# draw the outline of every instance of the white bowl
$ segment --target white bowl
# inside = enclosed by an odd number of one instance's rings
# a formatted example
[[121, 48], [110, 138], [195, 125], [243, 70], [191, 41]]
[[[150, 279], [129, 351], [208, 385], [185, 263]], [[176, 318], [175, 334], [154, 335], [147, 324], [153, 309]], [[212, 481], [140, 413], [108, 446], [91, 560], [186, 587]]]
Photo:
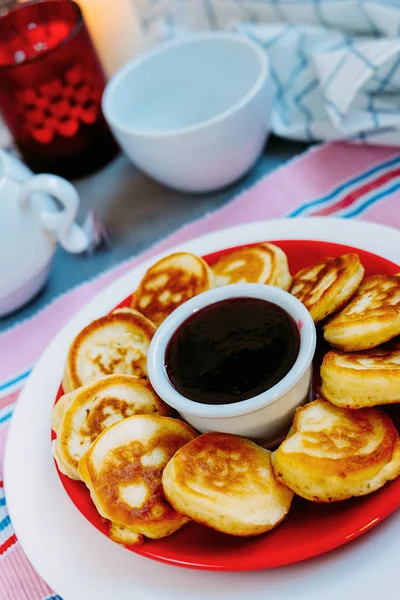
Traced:
[[[234, 284], [210, 290], [196, 296], [179, 307], [161, 324], [151, 342], [148, 354], [147, 365], [150, 382], [160, 397], [169, 405], [176, 409], [183, 418], [200, 432], [217, 431], [235, 434], [244, 436], [270, 447], [281, 441], [287, 433], [291, 425], [295, 409], [306, 402], [310, 396], [312, 373], [312, 362], [316, 345], [316, 332], [314, 323], [309, 312], [299, 300], [287, 292], [272, 286], [256, 284]], [[250, 399], [235, 403], [220, 405], [201, 404], [183, 396], [172, 385], [167, 375], [165, 367], [165, 355], [168, 344], [172, 336], [182, 323], [201, 308], [226, 299], [237, 297], [250, 297], [269, 301], [283, 308], [294, 320], [298, 327], [300, 338], [300, 346], [298, 356], [292, 368], [283, 379], [270, 389]]]
[[130, 159], [146, 173], [167, 186], [189, 192], [205, 192], [228, 185], [243, 175], [259, 157], [267, 138], [271, 111], [272, 89], [267, 56], [261, 48], [239, 33], [210, 32], [193, 35], [162, 44], [134, 59], [117, 72], [107, 85], [103, 97], [103, 112], [115, 136]]

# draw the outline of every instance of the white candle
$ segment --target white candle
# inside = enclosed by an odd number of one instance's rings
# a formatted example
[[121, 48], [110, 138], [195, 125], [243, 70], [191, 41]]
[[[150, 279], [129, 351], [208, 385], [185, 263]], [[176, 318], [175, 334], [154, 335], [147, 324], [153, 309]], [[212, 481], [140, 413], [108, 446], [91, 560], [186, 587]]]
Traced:
[[134, 0], [76, 0], [82, 10], [84, 17], [107, 77], [109, 77], [124, 64], [142, 49], [142, 34], [139, 19], [135, 5]]

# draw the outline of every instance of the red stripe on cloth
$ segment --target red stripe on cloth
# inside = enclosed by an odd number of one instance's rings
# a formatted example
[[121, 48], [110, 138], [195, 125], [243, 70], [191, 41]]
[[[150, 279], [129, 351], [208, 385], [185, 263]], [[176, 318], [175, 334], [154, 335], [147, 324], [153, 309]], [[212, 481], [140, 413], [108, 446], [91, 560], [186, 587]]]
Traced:
[[14, 534], [9, 538], [1, 545], [0, 546], [0, 556], [3, 554], [12, 546], [17, 542], [17, 539], [15, 534]]
[[4, 408], [9, 405], [15, 403], [17, 399], [20, 392], [20, 389], [11, 394], [4, 397], [0, 399], [0, 409]]
[[0, 480], [0, 488], [3, 488], [4, 486], [4, 484], [2, 480]]
[[400, 168], [396, 168], [380, 176], [357, 189], [350, 192], [343, 198], [332, 205], [314, 212], [310, 214], [313, 216], [327, 216], [335, 213], [350, 206], [358, 200], [363, 195], [371, 191], [384, 185], [396, 177], [400, 176]]

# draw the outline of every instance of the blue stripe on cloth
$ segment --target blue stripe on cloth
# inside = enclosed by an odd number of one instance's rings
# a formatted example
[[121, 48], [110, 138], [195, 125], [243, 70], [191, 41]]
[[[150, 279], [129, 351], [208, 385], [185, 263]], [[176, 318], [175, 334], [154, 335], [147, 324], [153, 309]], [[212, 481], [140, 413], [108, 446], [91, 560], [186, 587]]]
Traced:
[[293, 71], [289, 74], [288, 79], [288, 81], [283, 85], [283, 89], [284, 89], [289, 86], [292, 85], [293, 81], [305, 70], [307, 66], [307, 62], [302, 58], [301, 57], [298, 64], [294, 67]]
[[8, 413], [7, 413], [1, 417], [0, 418], [0, 425], [2, 424], [11, 418], [13, 412], [12, 410]]
[[11, 524], [10, 517], [7, 515], [5, 518], [0, 521], [0, 532], [2, 532], [7, 526]]
[[302, 99], [314, 89], [317, 87], [318, 83], [317, 79], [312, 80], [300, 93], [296, 95], [294, 99], [297, 105], [297, 106], [304, 116], [306, 121], [305, 125], [305, 129], [309, 140], [311, 141], [315, 138], [312, 134], [311, 126], [313, 122], [312, 114], [309, 108], [302, 104]]
[[399, 182], [370, 198], [364, 203], [352, 211], [343, 216], [346, 218], [350, 218], [355, 216], [361, 213], [367, 208], [384, 197], [389, 195], [399, 190], [400, 188], [400, 182]]
[[393, 64], [391, 68], [384, 78], [378, 79], [375, 74], [373, 77], [376, 81], [377, 78], [379, 83], [379, 87], [374, 91], [374, 95], [378, 94], [384, 91], [384, 90], [392, 80], [394, 75], [398, 68], [400, 68], [400, 55]]
[[339, 71], [340, 71], [345, 63], [348, 59], [349, 55], [348, 54], [344, 54], [337, 63], [328, 77], [324, 83], [323, 86], [324, 91], [326, 92]]
[[391, 126], [382, 127], [377, 130], [369, 130], [361, 131], [355, 134], [353, 134], [344, 138], [343, 137], [344, 141], [353, 141], [357, 142], [360, 139], [370, 139], [374, 137], [379, 136], [395, 131], [395, 128]]
[[273, 81], [276, 87], [276, 98], [279, 98], [280, 100], [278, 107], [281, 119], [288, 126], [290, 122], [286, 114], [287, 110], [287, 106], [285, 101], [285, 97], [284, 95], [285, 91], [275, 70], [271, 65], [270, 70], [270, 74]]
[[22, 373], [10, 380], [1, 384], [0, 385], [0, 391], [2, 391], [28, 377], [32, 369], [28, 369], [28, 370]]
[[388, 114], [399, 115], [399, 109], [394, 107], [392, 108], [381, 108], [381, 107], [376, 111], [380, 114]]
[[[312, 130], [311, 128], [313, 121], [313, 116], [310, 109], [302, 103], [303, 98], [307, 96], [318, 84], [318, 80], [315, 78], [306, 85], [294, 98], [294, 102], [299, 110], [305, 118], [305, 131], [307, 136], [310, 141], [313, 140]], [[303, 46], [306, 40], [306, 36], [303, 32], [299, 37], [299, 38], [296, 50], [296, 54], [302, 66], [306, 69], [308, 63], [308, 59], [304, 51]]]
[[370, 176], [376, 174], [385, 169], [400, 163], [400, 154], [394, 158], [382, 163], [358, 176], [347, 181], [339, 186], [329, 194], [323, 197], [304, 204], [290, 213], [288, 217], [295, 217], [299, 215], [310, 208], [312, 208], [328, 202], [347, 188], [362, 181]]
[[6, 505], [6, 501], [5, 498], [0, 498], [0, 507], [4, 506]]
[[51, 595], [53, 596], [49, 596], [44, 599], [45, 600], [64, 600], [58, 595]]
[[355, 56], [361, 60], [366, 66], [374, 72], [376, 72], [378, 68], [378, 67], [371, 62], [362, 52], [355, 47], [356, 40], [355, 40], [351, 38], [347, 38], [347, 45], [350, 50], [353, 54]]
[[339, 120], [341, 120], [343, 119], [345, 115], [340, 110], [334, 102], [329, 99], [325, 96], [324, 99], [326, 104], [332, 108], [332, 109], [336, 114]]
[[371, 95], [368, 100], [368, 105], [367, 109], [370, 113], [373, 124], [373, 126], [376, 130], [380, 126], [377, 112], [374, 106], [374, 99]]
[[[291, 24], [287, 24], [280, 33], [274, 36], [268, 40], [262, 42], [262, 45], [264, 49], [270, 49], [276, 42], [281, 41], [284, 36], [288, 33], [293, 30], [293, 26]], [[247, 28], [243, 28], [241, 29], [245, 29], [245, 33], [251, 37], [254, 42], [259, 43], [260, 43], [257, 37], [256, 37], [249, 32]]]

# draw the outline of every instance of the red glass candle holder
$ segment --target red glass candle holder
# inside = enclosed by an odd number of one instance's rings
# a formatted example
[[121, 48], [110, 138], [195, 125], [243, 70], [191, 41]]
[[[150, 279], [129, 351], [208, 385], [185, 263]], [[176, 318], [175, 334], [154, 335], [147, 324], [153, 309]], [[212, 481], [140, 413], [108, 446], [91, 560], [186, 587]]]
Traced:
[[105, 78], [80, 9], [73, 0], [38, 0], [16, 6], [0, 18], [0, 111], [26, 164], [35, 172], [49, 172], [68, 177], [77, 177], [93, 171], [109, 162], [118, 153], [118, 148], [101, 111], [101, 99], [105, 84]]

